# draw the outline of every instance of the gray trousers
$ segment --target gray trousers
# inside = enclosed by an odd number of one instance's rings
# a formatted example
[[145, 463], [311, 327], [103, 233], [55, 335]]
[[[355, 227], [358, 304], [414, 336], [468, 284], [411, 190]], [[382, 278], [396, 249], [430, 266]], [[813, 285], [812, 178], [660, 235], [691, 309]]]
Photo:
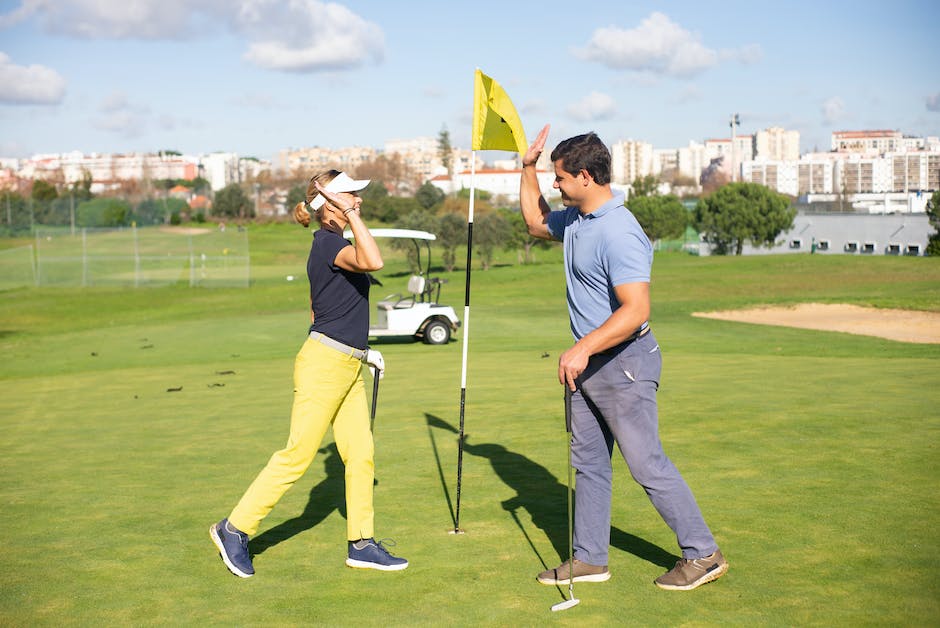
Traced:
[[661, 373], [662, 357], [653, 333], [649, 332], [614, 354], [592, 356], [587, 368], [578, 380], [578, 391], [572, 394], [572, 461], [576, 474], [574, 530], [574, 554], [577, 559], [593, 565], [608, 565], [611, 519], [612, 477], [611, 455], [616, 441], [635, 481], [643, 487], [656, 510], [675, 534], [684, 559], [703, 558], [718, 549], [714, 539], [687, 484], [665, 453], [659, 437], [656, 394]]

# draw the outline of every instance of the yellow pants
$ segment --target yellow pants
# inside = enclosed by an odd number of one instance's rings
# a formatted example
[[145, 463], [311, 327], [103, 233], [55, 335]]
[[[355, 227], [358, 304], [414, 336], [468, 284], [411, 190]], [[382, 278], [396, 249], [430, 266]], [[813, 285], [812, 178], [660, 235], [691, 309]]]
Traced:
[[305, 472], [314, 459], [328, 427], [332, 424], [336, 447], [345, 466], [345, 489], [347, 512], [347, 540], [373, 537], [374, 513], [373, 508], [374, 450], [360, 361], [308, 338], [296, 357], [294, 372], [294, 394], [289, 439], [284, 449], [275, 452], [229, 516], [231, 524], [251, 537], [256, 533], [261, 522], [284, 494]]

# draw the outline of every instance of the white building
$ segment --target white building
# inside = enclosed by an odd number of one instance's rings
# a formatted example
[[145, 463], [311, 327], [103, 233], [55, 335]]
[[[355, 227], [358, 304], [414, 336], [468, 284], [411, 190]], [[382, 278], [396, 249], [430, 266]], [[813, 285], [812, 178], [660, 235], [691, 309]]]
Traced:
[[263, 171], [272, 169], [270, 162], [260, 160], [252, 158], [243, 158], [234, 153], [218, 152], [200, 156], [199, 164], [200, 176], [208, 180], [212, 190], [217, 191], [233, 183], [241, 183], [249, 181], [257, 176]]
[[199, 174], [196, 157], [162, 153], [98, 154], [84, 154], [78, 151], [60, 154], [39, 154], [20, 161], [17, 176], [26, 179], [39, 179], [67, 184], [79, 182], [90, 176], [92, 180], [91, 192], [98, 193], [111, 189], [127, 181], [148, 181], [168, 179], [178, 179], [191, 180]]
[[[483, 169], [475, 171], [473, 180], [476, 190], [486, 191], [494, 195], [501, 196], [517, 203], [519, 196], [521, 169], [506, 170], [502, 169]], [[452, 179], [443, 174], [430, 179], [431, 184], [440, 189], [446, 194], [455, 193], [462, 189], [471, 189], [471, 173], [468, 169], [456, 173]], [[555, 179], [554, 170], [537, 168], [537, 176], [540, 187], [549, 202], [560, 197], [560, 193], [552, 188]]]
[[374, 160], [378, 153], [375, 148], [355, 146], [339, 149], [313, 147], [294, 149], [287, 149], [279, 151], [276, 163], [277, 171], [284, 173], [300, 173], [304, 177], [310, 177], [315, 173], [326, 169], [333, 168], [345, 171], [354, 169], [363, 163]]
[[652, 144], [645, 142], [630, 139], [615, 143], [611, 147], [611, 170], [612, 180], [617, 183], [630, 184], [635, 180], [655, 173], [654, 166], [654, 153]]
[[781, 127], [772, 127], [759, 131], [753, 136], [753, 153], [755, 159], [766, 159], [770, 161], [797, 161], [800, 156], [800, 135], [798, 131], [792, 130], [786, 130]]
[[697, 186], [703, 170], [709, 165], [710, 162], [705, 145], [690, 141], [688, 146], [677, 150], [677, 172], [680, 177], [693, 180]]
[[732, 138], [707, 139], [705, 143], [707, 163], [719, 158], [724, 158], [724, 163], [729, 164], [728, 170], [732, 173], [733, 180], [741, 180], [741, 163], [754, 159], [754, 144], [752, 135], [737, 135], [732, 143]]
[[741, 167], [741, 181], [761, 184], [780, 193], [795, 197], [799, 195], [799, 161], [791, 161], [751, 160], [743, 163]]
[[884, 130], [863, 130], [861, 131], [836, 131], [831, 134], [831, 150], [839, 152], [859, 153], [871, 155], [900, 151], [905, 143], [900, 131]]

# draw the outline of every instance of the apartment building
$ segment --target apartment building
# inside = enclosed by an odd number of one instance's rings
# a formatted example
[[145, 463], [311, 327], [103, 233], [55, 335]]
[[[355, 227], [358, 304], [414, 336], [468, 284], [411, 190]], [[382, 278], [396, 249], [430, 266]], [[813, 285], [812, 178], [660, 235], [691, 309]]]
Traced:
[[651, 143], [629, 139], [614, 143], [611, 147], [611, 159], [612, 181], [628, 184], [639, 178], [654, 174], [654, 151]]
[[309, 177], [308, 173], [318, 172], [328, 168], [336, 168], [342, 170], [353, 170], [363, 163], [374, 160], [379, 153], [375, 148], [355, 146], [337, 149], [317, 147], [312, 147], [293, 149], [286, 149], [279, 151], [275, 164], [277, 171], [284, 173], [291, 173], [300, 172]]
[[888, 152], [896, 152], [902, 150], [905, 145], [904, 139], [900, 131], [884, 130], [864, 130], [860, 131], [836, 131], [831, 134], [831, 150], [839, 152], [870, 154], [880, 154]]
[[17, 176], [26, 179], [40, 179], [70, 184], [81, 181], [88, 175], [93, 180], [92, 191], [96, 193], [112, 188], [123, 181], [138, 180], [182, 179], [190, 180], [198, 176], [198, 160], [194, 157], [163, 153], [153, 154], [138, 153], [126, 154], [85, 154], [74, 151], [61, 154], [40, 154], [20, 161]]
[[753, 134], [753, 154], [755, 159], [766, 159], [770, 161], [797, 161], [800, 156], [800, 135], [798, 131], [785, 129], [781, 127], [770, 127]]

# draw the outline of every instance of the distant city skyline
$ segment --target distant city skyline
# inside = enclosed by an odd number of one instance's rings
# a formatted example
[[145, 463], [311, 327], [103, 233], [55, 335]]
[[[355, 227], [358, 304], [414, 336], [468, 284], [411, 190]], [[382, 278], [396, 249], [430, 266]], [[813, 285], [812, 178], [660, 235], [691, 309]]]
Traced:
[[530, 141], [545, 123], [552, 124], [549, 146], [570, 135], [595, 130], [608, 145], [631, 138], [667, 149], [730, 135], [729, 117], [739, 114], [741, 136], [776, 126], [800, 132], [800, 151], [828, 150], [833, 131], [889, 129], [916, 136], [940, 136], [940, 44], [933, 29], [940, 20], [940, 4], [926, 0], [903, 0], [898, 3], [797, 1], [773, 5], [750, 2], [593, 2], [587, 12], [564, 2], [508, 3], [488, 0], [442, 9], [430, 2], [322, 1], [225, 0], [58, 0], [54, 3], [0, 1], [0, 157], [24, 158], [38, 153], [120, 153], [174, 150], [189, 154], [231, 152], [273, 161], [280, 150], [313, 146], [336, 148], [359, 145], [380, 148], [392, 140], [434, 136], [446, 127], [454, 147], [469, 147], [473, 70], [478, 67], [504, 85], [517, 108]]

